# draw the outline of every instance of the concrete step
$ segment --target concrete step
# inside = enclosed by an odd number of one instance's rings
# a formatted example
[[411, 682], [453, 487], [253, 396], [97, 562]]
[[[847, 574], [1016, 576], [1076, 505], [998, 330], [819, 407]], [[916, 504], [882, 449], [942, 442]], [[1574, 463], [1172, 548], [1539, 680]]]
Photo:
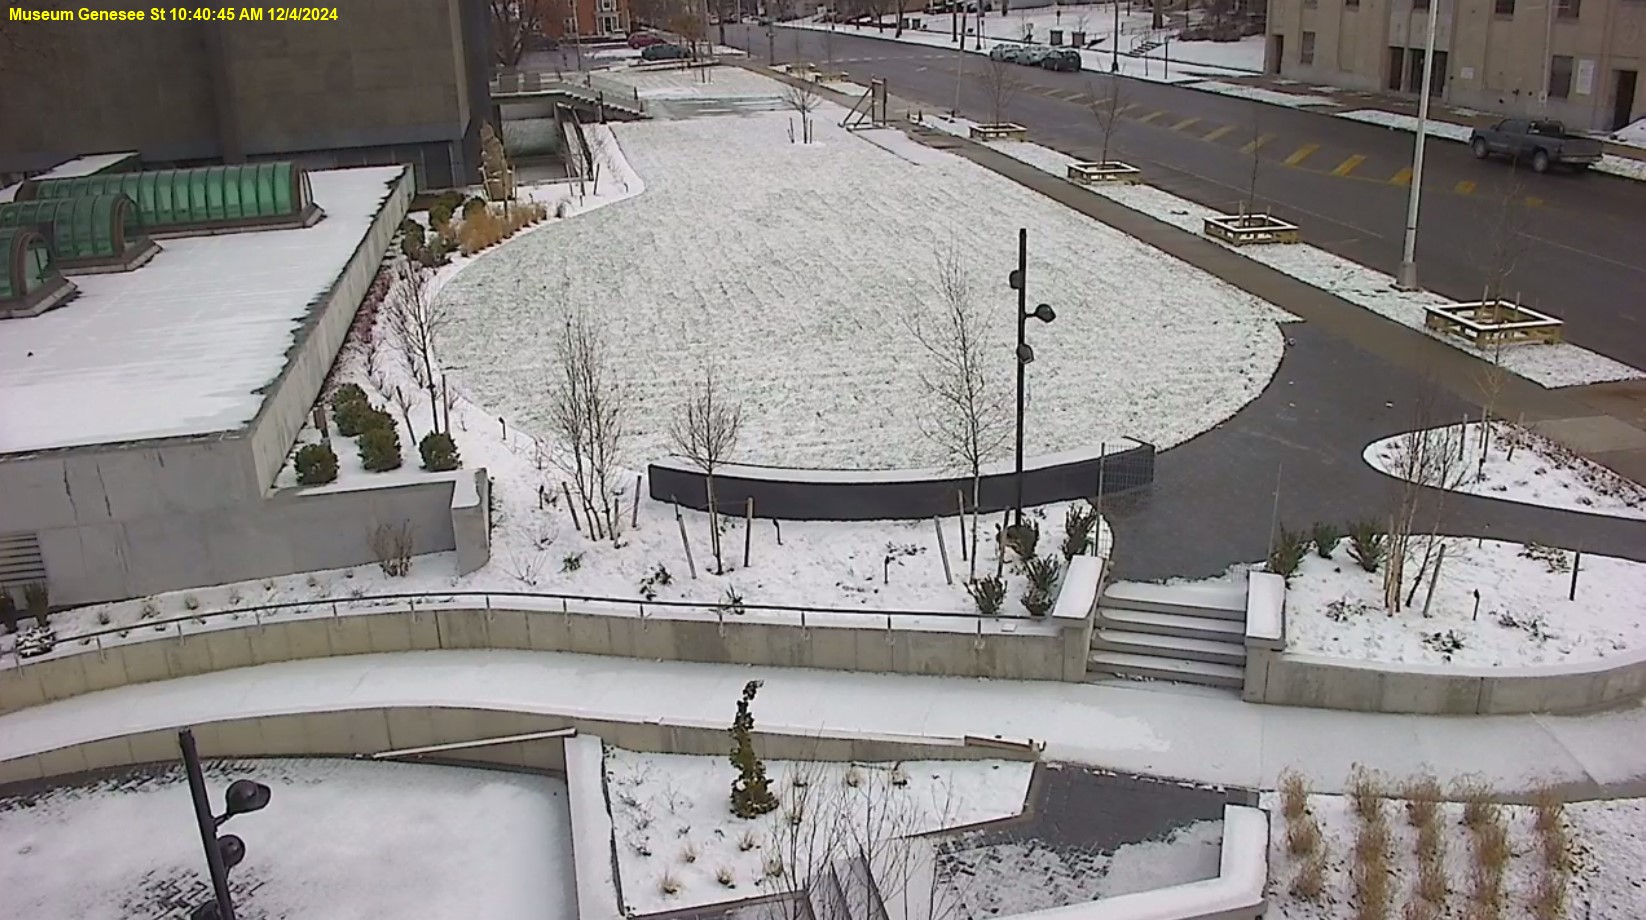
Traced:
[[1092, 653], [1088, 659], [1088, 673], [1095, 672], [1238, 689], [1242, 687], [1244, 682], [1243, 669], [1229, 665], [1149, 655], [1136, 655], [1105, 651]]
[[1244, 643], [1245, 628], [1242, 622], [1226, 619], [1099, 606], [1097, 628], [1219, 642]]
[[1100, 604], [1128, 609], [1245, 621], [1246, 587], [1242, 585], [1179, 585], [1173, 586], [1133, 582], [1117, 582], [1106, 588]]
[[1245, 657], [1244, 645], [1235, 641], [1218, 641], [1107, 629], [1101, 629], [1093, 633], [1092, 651], [1109, 651], [1135, 655], [1151, 655], [1229, 665], [1243, 668]]

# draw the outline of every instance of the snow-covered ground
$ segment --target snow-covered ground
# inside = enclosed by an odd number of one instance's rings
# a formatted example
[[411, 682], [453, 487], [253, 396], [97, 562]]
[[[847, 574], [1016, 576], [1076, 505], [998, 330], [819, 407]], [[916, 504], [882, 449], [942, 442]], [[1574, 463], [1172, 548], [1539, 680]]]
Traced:
[[1191, 88], [1282, 106], [1296, 108], [1314, 106], [1336, 106], [1340, 104], [1333, 97], [1305, 94], [1296, 94], [1240, 84], [1233, 84], [1220, 81], [1204, 81], [1186, 84]]
[[[267, 759], [207, 764], [207, 784], [218, 807], [228, 782], [246, 777], [271, 786], [271, 801], [265, 810], [235, 817], [222, 831], [243, 838], [247, 856], [229, 875], [240, 917], [431, 920], [473, 915], [504, 920], [575, 920], [567, 788], [559, 779], [496, 771], [353, 761]], [[33, 920], [171, 920], [210, 898], [210, 888], [187, 786], [180, 767], [157, 773], [123, 775], [0, 802], [0, 837], [7, 853], [0, 866], [6, 916]]]
[[[619, 873], [626, 907], [637, 913], [674, 910], [790, 890], [780, 877], [798, 878], [819, 862], [843, 857], [867, 834], [879, 845], [864, 848], [879, 854], [878, 848], [924, 846], [917, 841], [897, 842], [900, 838], [1015, 816], [1024, 806], [1033, 764], [1003, 761], [948, 761], [863, 764], [766, 762], [766, 771], [781, 807], [757, 819], [741, 819], [732, 814], [728, 797], [737, 772], [725, 757], [643, 754], [611, 749], [605, 758]], [[754, 706], [758, 726], [760, 704]]]
[[1646, 118], [1641, 118], [1610, 134], [1609, 139], [1615, 143], [1636, 147], [1646, 148]]
[[1406, 433], [1375, 442], [1366, 447], [1363, 459], [1381, 473], [1401, 477], [1401, 462], [1417, 439], [1441, 449], [1456, 447], [1467, 459], [1450, 483], [1428, 483], [1472, 495], [1579, 512], [1646, 520], [1646, 489], [1602, 466], [1569, 451], [1536, 433], [1508, 423], [1492, 422], [1489, 437], [1484, 437], [1487, 429], [1477, 421], [1430, 430], [1427, 434]]
[[[1321, 559], [1311, 548], [1287, 588], [1287, 638], [1289, 651], [1389, 663], [1447, 663], [1475, 667], [1515, 667], [1590, 661], [1646, 648], [1646, 563], [1584, 553], [1579, 564], [1576, 600], [1569, 600], [1573, 554], [1565, 550], [1470, 538], [1444, 538], [1446, 551], [1428, 617], [1421, 614], [1431, 583], [1426, 575], [1412, 605], [1388, 617], [1382, 603], [1383, 573], [1366, 573], [1351, 556], [1348, 539], [1337, 546], [1331, 560]], [[1423, 552], [1424, 538], [1417, 537], [1408, 560], [1405, 594], [1409, 594]], [[1479, 593], [1478, 618], [1475, 614], [1475, 591]]]
[[1046, 846], [1039, 841], [994, 843], [944, 852], [941, 871], [953, 893], [956, 920], [988, 920], [1211, 879], [1219, 875], [1223, 832], [1221, 820], [1189, 824], [1160, 839], [1125, 845], [1109, 853]]
[[[468, 397], [536, 432], [549, 430], [544, 391], [554, 329], [572, 304], [601, 317], [635, 409], [631, 454], [637, 462], [669, 453], [668, 424], [692, 384], [712, 364], [732, 397], [744, 401], [743, 438], [735, 460], [796, 466], [879, 469], [930, 466], [940, 459], [920, 430], [927, 408], [909, 319], [936, 308], [937, 257], [951, 248], [964, 254], [974, 298], [1010, 302], [1005, 279], [1015, 260], [1017, 228], [1028, 227], [1030, 295], [1059, 311], [1055, 325], [1030, 332], [1037, 355], [1029, 380], [1028, 451], [1039, 454], [1130, 436], [1167, 448], [1219, 423], [1261, 392], [1277, 365], [1282, 345], [1273, 307], [962, 159], [916, 165], [836, 126], [845, 110], [827, 104], [815, 114], [815, 144], [790, 143], [790, 112], [615, 125], [624, 153], [648, 184], [644, 196], [505, 245], [454, 280], [441, 295], [452, 320], [442, 353]], [[1009, 375], [1012, 324], [993, 321], [986, 337], [992, 370]]]
[[[1641, 882], [1646, 865], [1646, 810], [1640, 798], [1567, 804], [1557, 822], [1568, 842], [1572, 872], [1566, 883], [1566, 907], [1551, 917], [1617, 920], [1646, 916], [1646, 891]], [[1271, 812], [1269, 916], [1281, 920], [1346, 920], [1355, 916], [1354, 851], [1362, 822], [1349, 796], [1309, 795], [1307, 811], [1319, 828], [1325, 868], [1320, 892], [1309, 898], [1294, 891], [1301, 868], [1312, 857], [1290, 853], [1279, 793], [1264, 793], [1261, 804]], [[1492, 916], [1533, 918], [1532, 902], [1543, 879], [1551, 876], [1544, 854], [1544, 835], [1536, 826], [1537, 812], [1530, 806], [1500, 806], [1499, 811], [1510, 849], [1503, 872], [1501, 913], [1471, 913], [1475, 883], [1475, 844], [1470, 829], [1463, 824], [1464, 805], [1447, 801], [1439, 805], [1436, 819], [1442, 846], [1446, 895], [1442, 912], [1414, 915], [1449, 918]], [[1392, 902], [1387, 917], [1405, 916], [1406, 905], [1418, 899], [1418, 831], [1409, 821], [1405, 801], [1390, 799], [1381, 805], [1388, 828]]]
[[[1380, 110], [1363, 109], [1335, 114], [1341, 117], [1416, 133], [1418, 120], [1415, 116]], [[1632, 159], [1608, 154], [1603, 156], [1601, 161], [1593, 167], [1595, 171], [1629, 179], [1646, 181], [1646, 161]], [[1472, 131], [1471, 127], [1433, 119], [1425, 122], [1425, 135], [1467, 143]]]
[[[1426, 291], [1399, 291], [1392, 277], [1308, 244], [1239, 247], [1235, 250], [1243, 256], [1265, 264], [1355, 304], [1414, 329], [1425, 332], [1425, 308], [1454, 302]], [[1503, 348], [1496, 358], [1504, 368], [1547, 387], [1573, 386], [1607, 381], [1646, 378], [1646, 372], [1569, 343], [1527, 344]], [[1201, 234], [1204, 218], [1220, 212], [1145, 184], [1088, 186], [1090, 191], [1190, 232]], [[1076, 158], [1039, 144], [1016, 141], [994, 141], [986, 145], [1061, 178]], [[929, 125], [964, 137], [973, 121], [937, 117], [928, 120]], [[1441, 341], [1482, 358], [1488, 355], [1448, 336]]]

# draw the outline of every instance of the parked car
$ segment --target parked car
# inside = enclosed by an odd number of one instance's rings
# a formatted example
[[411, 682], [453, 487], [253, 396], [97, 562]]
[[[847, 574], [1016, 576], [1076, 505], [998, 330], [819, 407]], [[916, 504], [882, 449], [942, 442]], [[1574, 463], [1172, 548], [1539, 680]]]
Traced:
[[692, 53], [683, 46], [665, 42], [648, 45], [642, 49], [641, 56], [642, 61], [664, 61], [689, 59]]
[[1600, 161], [1603, 151], [1600, 141], [1568, 134], [1561, 122], [1547, 120], [1507, 119], [1487, 128], [1478, 128], [1471, 132], [1470, 145], [1476, 159], [1485, 159], [1492, 155], [1508, 156], [1513, 161], [1529, 160], [1535, 172], [1545, 173], [1553, 166], [1560, 165], [1581, 171]]
[[652, 46], [667, 43], [663, 38], [647, 32], [640, 31], [630, 34], [627, 41], [629, 47], [636, 49], [644, 49]]
[[1026, 58], [1033, 49], [1029, 47], [1015, 44], [997, 44], [989, 50], [989, 59], [996, 61], [1003, 61], [1009, 63], [1028, 63]]
[[1051, 48], [1038, 62], [1040, 66], [1048, 70], [1059, 71], [1075, 72], [1082, 69], [1082, 60], [1078, 51], [1068, 48]]

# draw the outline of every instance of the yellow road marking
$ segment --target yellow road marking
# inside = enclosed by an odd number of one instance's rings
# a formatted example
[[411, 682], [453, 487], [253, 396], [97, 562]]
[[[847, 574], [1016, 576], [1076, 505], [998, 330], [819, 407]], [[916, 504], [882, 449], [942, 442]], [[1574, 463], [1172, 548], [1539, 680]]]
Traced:
[[1235, 126], [1224, 126], [1211, 131], [1202, 138], [1205, 141], [1215, 141], [1225, 136], [1235, 130]]
[[1294, 152], [1284, 160], [1284, 165], [1295, 167], [1317, 150], [1319, 149], [1319, 144], [1307, 144], [1300, 148]]
[[1545, 200], [1539, 197], [1533, 196], [1527, 196], [1525, 199], [1525, 205], [1529, 207], [1541, 207], [1545, 204]]
[[1063, 98], [1066, 101], [1083, 105], [1088, 105], [1093, 101], [1091, 97], [1081, 92], [1073, 92]]
[[1392, 177], [1388, 181], [1392, 184], [1403, 186], [1409, 186], [1413, 175], [1413, 170], [1409, 167], [1401, 169]]
[[1241, 152], [1244, 154], [1253, 154], [1275, 137], [1271, 134], [1264, 134], [1242, 147]]
[[1171, 130], [1176, 131], [1180, 131], [1191, 126], [1196, 123], [1198, 123], [1201, 119], [1197, 117], [1189, 117], [1171, 126]]
[[1463, 180], [1456, 183], [1453, 191], [1458, 194], [1465, 195], [1471, 194], [1476, 189], [1476, 183], [1469, 180]]
[[1331, 175], [1340, 177], [1347, 176], [1367, 158], [1362, 155], [1351, 155], [1331, 171]]
[[1137, 120], [1141, 123], [1148, 123], [1165, 114], [1165, 110], [1159, 110], [1143, 116]]
[[1137, 107], [1138, 103], [1128, 103], [1123, 105], [1116, 110], [1117, 114], [1123, 115], [1129, 111]]

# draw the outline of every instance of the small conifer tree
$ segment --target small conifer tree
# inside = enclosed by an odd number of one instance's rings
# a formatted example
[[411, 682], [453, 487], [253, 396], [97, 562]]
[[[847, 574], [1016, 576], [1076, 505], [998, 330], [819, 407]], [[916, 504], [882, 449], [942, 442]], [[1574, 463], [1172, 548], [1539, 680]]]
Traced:
[[755, 753], [752, 741], [754, 722], [750, 707], [763, 681], [749, 681], [743, 689], [730, 732], [733, 743], [730, 759], [739, 774], [732, 784], [731, 807], [734, 814], [742, 818], [751, 819], [775, 810], [780, 803], [770, 790], [764, 764]]

